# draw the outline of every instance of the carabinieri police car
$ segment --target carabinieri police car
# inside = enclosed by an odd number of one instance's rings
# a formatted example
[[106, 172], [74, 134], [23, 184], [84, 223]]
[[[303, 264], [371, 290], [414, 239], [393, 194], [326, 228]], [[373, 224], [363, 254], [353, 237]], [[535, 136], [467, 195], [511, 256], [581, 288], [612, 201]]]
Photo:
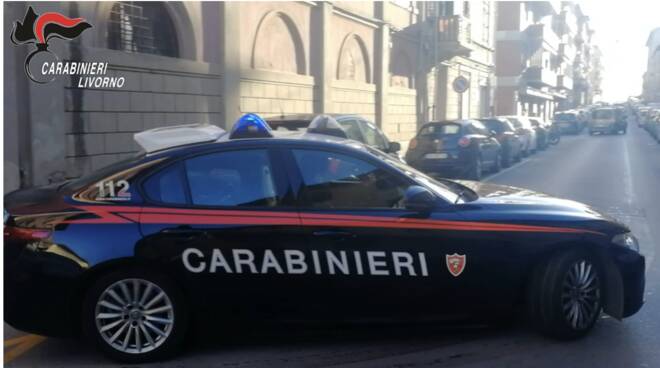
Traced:
[[85, 336], [112, 357], [129, 363], [161, 359], [178, 351], [190, 326], [217, 316], [231, 320], [263, 318], [267, 320], [390, 320], [502, 315], [517, 308], [525, 308], [532, 324], [544, 334], [565, 340], [586, 335], [603, 311], [619, 320], [637, 312], [643, 304], [645, 260], [630, 229], [585, 205], [518, 188], [479, 183], [432, 179], [375, 149], [343, 138], [332, 118], [320, 116], [306, 132], [274, 133], [260, 117], [250, 114], [241, 118], [229, 133], [213, 125], [166, 127], [135, 134], [135, 139], [143, 148], [143, 153], [82, 178], [57, 185], [18, 191], [5, 196], [5, 321], [19, 329], [49, 336]]

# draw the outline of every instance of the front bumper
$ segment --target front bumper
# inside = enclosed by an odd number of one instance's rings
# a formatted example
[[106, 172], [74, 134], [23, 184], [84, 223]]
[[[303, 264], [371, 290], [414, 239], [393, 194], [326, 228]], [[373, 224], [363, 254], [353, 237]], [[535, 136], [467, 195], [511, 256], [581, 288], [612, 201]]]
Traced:
[[623, 286], [623, 318], [631, 316], [638, 312], [644, 304], [645, 276], [645, 256], [632, 252], [623, 252], [618, 254], [614, 258], [614, 263], [618, 266], [622, 280]]

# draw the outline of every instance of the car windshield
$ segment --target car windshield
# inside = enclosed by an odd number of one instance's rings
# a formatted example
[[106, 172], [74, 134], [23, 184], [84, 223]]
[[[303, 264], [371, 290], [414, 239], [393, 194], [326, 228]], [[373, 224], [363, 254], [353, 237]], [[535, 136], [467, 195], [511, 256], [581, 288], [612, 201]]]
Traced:
[[611, 109], [600, 109], [602, 110], [598, 110], [594, 111], [593, 116], [596, 119], [609, 119], [613, 117], [613, 110]]
[[555, 114], [554, 119], [557, 121], [566, 121], [570, 122], [571, 121], [575, 121], [577, 118], [575, 114], [561, 113], [563, 114]]
[[450, 186], [442, 183], [419, 171], [395, 159], [379, 150], [375, 149], [371, 147], [365, 146], [368, 151], [382, 160], [393, 166], [423, 186], [427, 188], [447, 201], [451, 203], [455, 203], [461, 198], [460, 193], [463, 189], [467, 189], [466, 187], [458, 190], [456, 186]]
[[420, 131], [420, 136], [434, 136], [451, 135], [455, 135], [460, 133], [461, 127], [459, 124], [448, 123], [450, 124], [430, 124], [423, 127]]
[[523, 125], [520, 120], [514, 117], [507, 117], [507, 118], [512, 124], [515, 128], [521, 128]]

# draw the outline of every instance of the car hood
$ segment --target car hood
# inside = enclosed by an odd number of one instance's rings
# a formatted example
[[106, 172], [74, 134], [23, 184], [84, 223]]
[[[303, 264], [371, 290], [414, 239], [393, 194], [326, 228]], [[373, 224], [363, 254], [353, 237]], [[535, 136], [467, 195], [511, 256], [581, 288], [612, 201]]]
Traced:
[[[542, 224], [555, 223], [571, 227], [582, 227], [599, 232], [610, 233], [619, 233], [629, 231], [626, 225], [586, 204], [571, 200], [554, 197], [543, 193], [521, 188], [486, 183], [460, 180], [456, 182], [469, 188], [477, 193], [479, 197], [472, 201], [466, 202], [463, 206], [467, 209], [466, 214], [471, 217], [477, 217], [481, 220], [494, 221], [519, 222]], [[478, 211], [470, 211], [470, 209], [478, 209]]]

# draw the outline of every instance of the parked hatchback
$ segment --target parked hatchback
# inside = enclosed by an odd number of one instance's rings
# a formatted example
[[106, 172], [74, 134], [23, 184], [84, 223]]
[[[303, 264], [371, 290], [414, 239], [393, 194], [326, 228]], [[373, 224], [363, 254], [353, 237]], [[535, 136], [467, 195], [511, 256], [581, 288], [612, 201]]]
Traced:
[[517, 133], [521, 136], [523, 144], [523, 156], [527, 156], [535, 152], [537, 148], [537, 134], [529, 119], [525, 116], [502, 116], [499, 118], [504, 118], [510, 121], [516, 130]]
[[[553, 119], [553, 123], [558, 125], [561, 133], [578, 134], [581, 130], [581, 123], [579, 118], [578, 113], [570, 111], [561, 112], [555, 113]], [[587, 116], [587, 121], [589, 120]]]
[[523, 144], [521, 140], [521, 136], [516, 133], [516, 130], [508, 119], [491, 117], [491, 118], [478, 119], [493, 135], [497, 139], [501, 146], [502, 160], [502, 166], [507, 167], [521, 159], [522, 155]]
[[500, 144], [497, 140], [481, 122], [476, 120], [459, 120], [455, 121], [432, 122], [423, 125], [417, 135], [410, 142], [406, 156], [406, 160], [409, 165], [433, 176], [439, 176], [443, 177], [456, 175], [474, 180], [479, 180], [485, 170], [490, 169], [497, 172], [501, 168], [502, 152]]

